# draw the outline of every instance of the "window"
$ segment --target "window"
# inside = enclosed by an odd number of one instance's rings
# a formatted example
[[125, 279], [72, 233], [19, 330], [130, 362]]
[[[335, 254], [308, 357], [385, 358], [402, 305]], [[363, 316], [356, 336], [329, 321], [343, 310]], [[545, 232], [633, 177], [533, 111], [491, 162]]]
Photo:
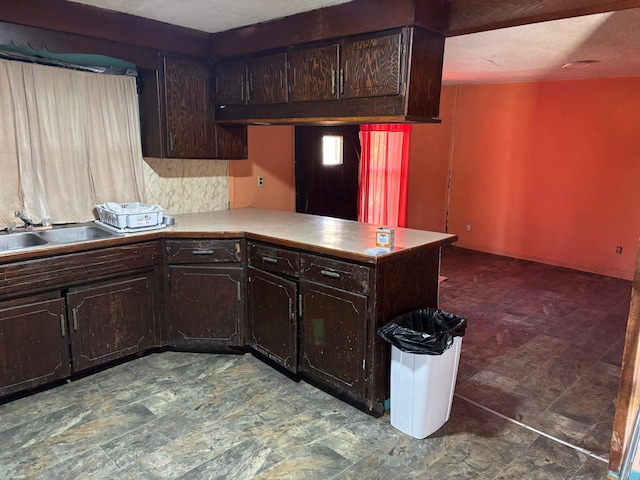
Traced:
[[13, 218], [13, 211], [19, 210], [38, 223], [43, 218], [48, 218], [54, 223], [63, 223], [94, 220], [93, 205], [109, 201], [121, 202], [144, 200], [143, 162], [140, 141], [138, 106], [135, 79], [129, 76], [102, 75], [93, 73], [0, 59], [0, 143], [3, 147], [0, 153], [0, 229]]
[[343, 165], [343, 137], [336, 135], [323, 135], [323, 165], [327, 166], [338, 165]]

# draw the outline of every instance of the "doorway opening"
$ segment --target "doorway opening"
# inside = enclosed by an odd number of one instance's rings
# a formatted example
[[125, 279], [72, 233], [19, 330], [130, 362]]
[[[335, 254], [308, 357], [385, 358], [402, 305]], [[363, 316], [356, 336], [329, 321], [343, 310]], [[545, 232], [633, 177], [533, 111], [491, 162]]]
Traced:
[[295, 126], [295, 168], [296, 212], [334, 217], [352, 220], [358, 220], [358, 177], [360, 153], [359, 125], [340, 126]]

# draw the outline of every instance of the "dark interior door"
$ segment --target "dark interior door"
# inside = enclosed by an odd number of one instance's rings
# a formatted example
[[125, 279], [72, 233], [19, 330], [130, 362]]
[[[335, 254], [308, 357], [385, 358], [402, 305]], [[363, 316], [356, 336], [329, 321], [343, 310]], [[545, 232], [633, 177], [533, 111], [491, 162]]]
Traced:
[[[296, 188], [296, 212], [321, 215], [353, 220], [357, 220], [358, 184], [358, 170], [360, 153], [359, 132], [359, 125], [314, 127], [304, 126], [295, 128], [295, 166]], [[323, 135], [335, 135], [343, 137], [343, 163], [339, 165], [323, 165]]]

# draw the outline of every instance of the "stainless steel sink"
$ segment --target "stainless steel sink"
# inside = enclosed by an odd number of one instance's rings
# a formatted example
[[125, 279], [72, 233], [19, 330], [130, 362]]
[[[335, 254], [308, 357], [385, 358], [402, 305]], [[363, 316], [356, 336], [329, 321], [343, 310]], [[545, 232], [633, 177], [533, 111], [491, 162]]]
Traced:
[[47, 245], [49, 242], [35, 233], [29, 232], [23, 233], [14, 233], [0, 236], [0, 252], [5, 251], [18, 250], [33, 247]]
[[117, 233], [96, 225], [83, 225], [81, 226], [66, 226], [38, 232], [38, 235], [50, 242], [57, 243], [73, 243], [94, 240], [121, 236]]
[[5, 234], [0, 234], [0, 253], [12, 252], [39, 247], [48, 247], [63, 244], [80, 243], [93, 240], [97, 240], [121, 236], [123, 235], [118, 233], [94, 224], [76, 225], [56, 227], [52, 228], [54, 229], [29, 232], [17, 232]]

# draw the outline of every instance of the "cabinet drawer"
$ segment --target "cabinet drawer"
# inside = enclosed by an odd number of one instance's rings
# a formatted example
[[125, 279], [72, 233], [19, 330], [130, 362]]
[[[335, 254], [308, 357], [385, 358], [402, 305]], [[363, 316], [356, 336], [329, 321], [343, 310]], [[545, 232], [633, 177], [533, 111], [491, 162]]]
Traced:
[[248, 257], [250, 266], [266, 271], [295, 277], [299, 277], [300, 254], [297, 252], [279, 248], [274, 246], [263, 245], [249, 242], [247, 246]]
[[168, 240], [165, 245], [167, 258], [167, 263], [172, 264], [216, 263], [241, 262], [241, 252], [240, 241], [236, 239], [234, 240]]
[[300, 259], [301, 263], [300, 277], [305, 280], [330, 286], [352, 292], [365, 294], [369, 294], [369, 268], [364, 266], [323, 257], [320, 257], [312, 255], [302, 254]]

